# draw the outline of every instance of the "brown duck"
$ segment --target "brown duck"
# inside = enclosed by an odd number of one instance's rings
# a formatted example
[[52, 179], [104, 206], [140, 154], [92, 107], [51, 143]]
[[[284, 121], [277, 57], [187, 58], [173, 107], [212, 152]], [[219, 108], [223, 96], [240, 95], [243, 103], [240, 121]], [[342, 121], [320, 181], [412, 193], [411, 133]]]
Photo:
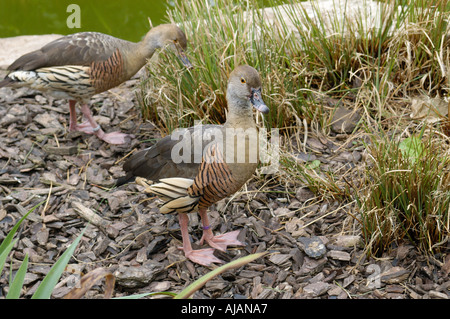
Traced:
[[[87, 103], [93, 95], [110, 89], [128, 80], [140, 70], [157, 49], [169, 45], [189, 69], [191, 65], [184, 52], [187, 45], [186, 35], [174, 24], [163, 24], [151, 29], [141, 42], [135, 43], [113, 37], [105, 34], [94, 32], [82, 32], [62, 37], [51, 42], [39, 49], [24, 55], [19, 58], [8, 67], [9, 73], [0, 83], [0, 87], [7, 86], [27, 86], [33, 89], [47, 92], [56, 98], [68, 99], [70, 110], [70, 123], [69, 130], [74, 131], [82, 131], [89, 134], [94, 134], [99, 138], [111, 144], [122, 144], [126, 142], [127, 135], [119, 132], [105, 133], [94, 119]], [[81, 110], [86, 120], [81, 124], [77, 124], [76, 111], [75, 107], [77, 100], [81, 105]]]
[[222, 261], [213, 255], [213, 248], [193, 250], [189, 238], [187, 213], [198, 211], [202, 219], [203, 233], [200, 244], [206, 241], [211, 247], [225, 251], [228, 245], [243, 245], [237, 238], [239, 231], [214, 236], [210, 227], [207, 215], [207, 208], [214, 203], [238, 191], [254, 173], [258, 163], [258, 131], [253, 117], [252, 106], [264, 114], [270, 111], [264, 103], [261, 94], [261, 80], [256, 70], [248, 65], [238, 66], [230, 75], [226, 95], [228, 107], [227, 119], [224, 125], [200, 125], [174, 132], [151, 147], [135, 154], [122, 166], [127, 175], [118, 181], [119, 185], [136, 178], [136, 182], [146, 187], [145, 191], [157, 195], [166, 202], [159, 208], [162, 213], [178, 213], [183, 242], [183, 250], [187, 258], [199, 264], [206, 265]]

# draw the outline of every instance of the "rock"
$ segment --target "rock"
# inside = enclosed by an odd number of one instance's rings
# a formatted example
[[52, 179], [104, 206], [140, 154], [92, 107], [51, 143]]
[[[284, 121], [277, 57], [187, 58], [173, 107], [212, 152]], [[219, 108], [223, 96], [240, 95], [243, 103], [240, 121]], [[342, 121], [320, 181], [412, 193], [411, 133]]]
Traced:
[[299, 236], [298, 241], [300, 244], [300, 248], [302, 248], [307, 255], [313, 258], [317, 258], [317, 259], [321, 258], [325, 255], [326, 251], [326, 248], [322, 241], [319, 237], [300, 237]]
[[85, 252], [81, 253], [78, 256], [79, 260], [86, 262], [91, 262], [96, 260], [96, 256], [94, 252], [90, 251]]
[[323, 272], [320, 272], [308, 281], [310, 283], [315, 283], [324, 281], [325, 277], [325, 276]]
[[107, 224], [106, 228], [106, 232], [110, 238], [116, 238], [121, 230], [129, 226], [129, 225], [121, 221], [119, 221], [111, 224]]
[[303, 264], [304, 258], [304, 254], [297, 248], [293, 248], [290, 252], [290, 254], [294, 263], [293, 265], [294, 267], [294, 271]]
[[140, 266], [136, 267], [130, 266], [125, 266], [121, 265], [114, 273], [116, 279], [116, 283], [121, 286], [127, 288], [136, 288], [143, 287], [147, 285], [153, 281], [155, 277], [163, 272], [165, 268], [163, 264], [152, 260], [148, 260]]
[[353, 110], [348, 109], [343, 106], [339, 106], [333, 116], [332, 121], [331, 128], [333, 132], [340, 134], [348, 134], [352, 133], [361, 117], [358, 113]]
[[408, 293], [411, 298], [414, 299], [422, 299], [421, 295], [420, 295], [411, 289], [408, 289]]
[[5, 127], [13, 123], [21, 123], [25, 124], [29, 122], [30, 122], [29, 112], [28, 112], [27, 108], [23, 105], [14, 105], [9, 111], [8, 113], [1, 117], [0, 122], [0, 128], [1, 126]]
[[323, 282], [318, 282], [307, 285], [303, 288], [303, 292], [307, 295], [311, 297], [317, 297], [327, 292], [330, 287], [330, 284]]
[[117, 211], [122, 204], [126, 202], [128, 197], [128, 193], [125, 191], [121, 190], [117, 190], [112, 193], [107, 195], [108, 204], [110, 208], [113, 212]]
[[141, 263], [145, 262], [147, 259], [147, 251], [146, 247], [142, 247], [138, 252], [136, 256], [136, 262]]
[[241, 272], [240, 270], [239, 276], [241, 276], [245, 278], [250, 278], [259, 277], [263, 275], [263, 273], [259, 271], [255, 271], [244, 269]]
[[[100, 169], [92, 167], [89, 166], [86, 171], [88, 181], [93, 184], [103, 186], [110, 186], [111, 183], [108, 178], [109, 175], [106, 169]], [[111, 182], [114, 183], [115, 181]]]

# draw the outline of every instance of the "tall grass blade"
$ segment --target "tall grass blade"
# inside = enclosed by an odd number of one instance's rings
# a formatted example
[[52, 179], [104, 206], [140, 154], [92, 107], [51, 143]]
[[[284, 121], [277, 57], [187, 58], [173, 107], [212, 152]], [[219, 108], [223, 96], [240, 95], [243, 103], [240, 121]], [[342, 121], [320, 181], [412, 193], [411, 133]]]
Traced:
[[10, 252], [17, 241], [17, 239], [9, 243], [9, 245], [4, 247], [2, 252], [0, 254], [0, 275], [2, 271], [7, 258]]
[[186, 299], [190, 297], [194, 293], [198, 290], [210, 280], [216, 276], [230, 269], [242, 266], [255, 260], [267, 254], [267, 251], [262, 253], [252, 254], [241, 258], [221, 266], [212, 271], [198, 279], [191, 284], [178, 294], [174, 299]]
[[177, 294], [173, 292], [152, 292], [150, 293], [144, 293], [132, 295], [125, 296], [113, 298], [114, 299], [138, 299], [146, 297], [150, 297], [160, 295], [164, 295], [172, 297], [175, 297]]
[[52, 267], [39, 286], [34, 294], [33, 293], [32, 299], [49, 299], [64, 270], [69, 261], [82, 237], [86, 229], [86, 227], [81, 233], [68, 248], [61, 256], [58, 260]]
[[27, 253], [26, 255], [14, 278], [14, 279], [10, 285], [8, 295], [7, 293], [6, 299], [18, 299], [20, 296], [21, 290], [23, 286], [24, 281], [27, 270], [29, 257]]

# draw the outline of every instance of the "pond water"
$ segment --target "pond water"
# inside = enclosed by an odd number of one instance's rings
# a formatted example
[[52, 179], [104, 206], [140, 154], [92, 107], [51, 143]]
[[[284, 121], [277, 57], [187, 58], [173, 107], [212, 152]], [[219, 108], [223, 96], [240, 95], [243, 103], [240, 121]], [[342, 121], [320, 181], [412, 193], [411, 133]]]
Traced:
[[[174, 1], [170, 0], [0, 0], [0, 38], [24, 35], [46, 34], [53, 33], [64, 35], [84, 31], [94, 31], [101, 32], [132, 41], [139, 41], [149, 28], [148, 17], [156, 25], [166, 22], [166, 10], [174, 7]], [[72, 14], [76, 14], [76, 10], [67, 7], [72, 4], [76, 4], [79, 8], [79, 21]], [[80, 28], [69, 28], [67, 23], [68, 17], [71, 23], [80, 22]], [[272, 1], [260, 0], [260, 3], [266, 4]]]
[[[86, 31], [96, 31], [106, 33], [132, 41], [139, 41], [149, 28], [148, 16], [154, 25], [162, 23], [164, 19], [168, 1], [164, 0], [54, 0], [0, 0], [0, 37], [8, 37], [22, 35], [57, 33], [66, 35], [72, 33]], [[67, 13], [69, 4], [75, 4], [79, 6], [81, 28], [69, 28], [66, 21], [75, 11], [70, 9]], [[76, 22], [72, 17], [71, 22]]]

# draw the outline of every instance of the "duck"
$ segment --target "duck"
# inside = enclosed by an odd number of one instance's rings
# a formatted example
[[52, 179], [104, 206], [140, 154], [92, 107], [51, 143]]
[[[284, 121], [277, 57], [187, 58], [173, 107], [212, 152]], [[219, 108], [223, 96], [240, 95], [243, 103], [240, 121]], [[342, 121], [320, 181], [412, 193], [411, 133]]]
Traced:
[[[193, 67], [186, 55], [187, 39], [185, 34], [176, 24], [162, 24], [150, 29], [141, 42], [136, 43], [121, 39], [100, 32], [81, 32], [61, 37], [45, 45], [39, 49], [28, 53], [18, 58], [7, 68], [9, 72], [4, 79], [0, 81], [0, 88], [5, 86], [18, 87], [26, 87], [45, 92], [57, 99], [69, 99], [69, 130], [82, 132], [95, 135], [100, 139], [110, 144], [125, 144], [132, 136], [119, 132], [105, 133], [94, 118], [88, 104], [91, 97], [96, 94], [109, 90], [128, 80], [141, 69], [158, 49], [168, 46], [173, 50], [187, 68]], [[81, 111], [85, 119], [83, 123], [77, 124], [76, 105], [77, 101], [81, 106]]]
[[[210, 124], [206, 125], [197, 124], [190, 128], [175, 130], [152, 146], [134, 153], [123, 165], [125, 175], [117, 180], [117, 186], [134, 181], [144, 187], [144, 192], [156, 195], [164, 202], [159, 208], [161, 213], [177, 213], [182, 237], [182, 249], [189, 260], [204, 266], [223, 262], [213, 254], [215, 249], [225, 252], [228, 246], [240, 246], [245, 245], [238, 240], [239, 230], [217, 235], [213, 234], [206, 210], [216, 202], [237, 192], [253, 175], [258, 165], [259, 147], [258, 129], [253, 114], [253, 108], [265, 115], [270, 111], [262, 99], [261, 86], [261, 79], [256, 69], [247, 65], [242, 65], [235, 68], [229, 75], [226, 94], [227, 106], [226, 122], [221, 125]], [[197, 212], [201, 218], [203, 234], [199, 242], [201, 246], [206, 242], [211, 248], [193, 250], [188, 231], [189, 220], [187, 214]]]

